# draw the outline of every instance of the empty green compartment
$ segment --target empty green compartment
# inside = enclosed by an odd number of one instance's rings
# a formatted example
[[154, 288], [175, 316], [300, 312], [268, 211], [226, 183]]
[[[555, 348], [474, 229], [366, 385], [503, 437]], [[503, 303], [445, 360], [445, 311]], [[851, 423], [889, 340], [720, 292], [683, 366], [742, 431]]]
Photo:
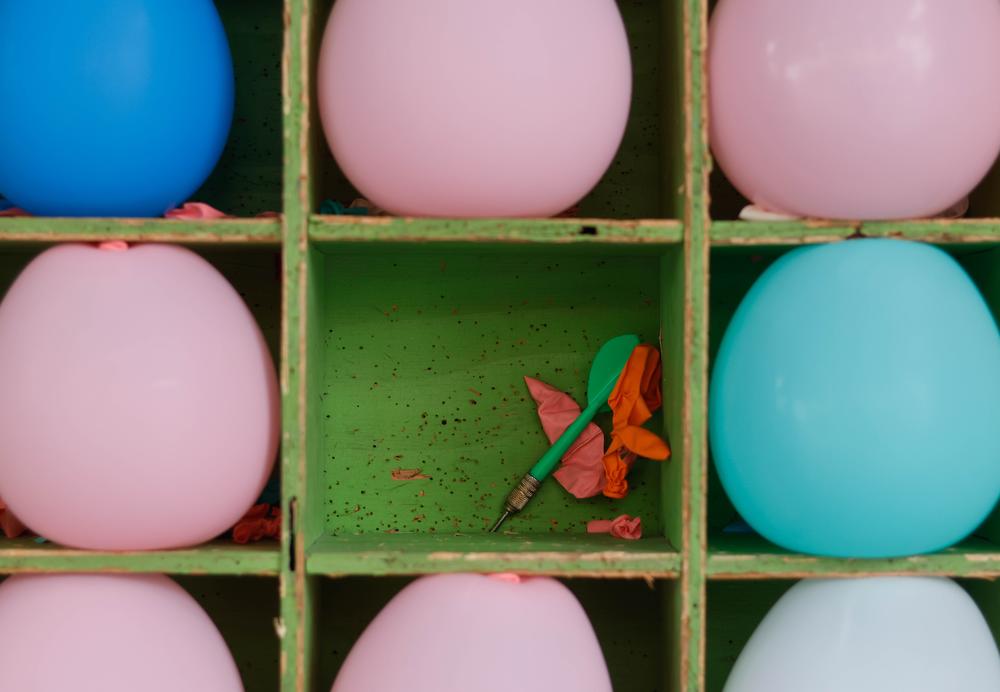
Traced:
[[[664, 351], [664, 411], [649, 424], [667, 435], [678, 459], [684, 441], [669, 432], [680, 427], [683, 385], [683, 284], [679, 246], [530, 248], [452, 244], [413, 246], [318, 243], [310, 254], [311, 293], [308, 398], [311, 428], [306, 511], [307, 569], [313, 573], [485, 571], [515, 568], [557, 574], [586, 566], [661, 574], [676, 571], [680, 538], [680, 475], [678, 462], [639, 461], [630, 476], [631, 494], [620, 502], [601, 497], [579, 501], [550, 479], [525, 511], [509, 520], [500, 534], [487, 534], [509, 490], [548, 447], [523, 376], [538, 378], [584, 400], [587, 375], [594, 355], [604, 340], [632, 331]], [[646, 539], [630, 544], [586, 533], [586, 521], [624, 513], [642, 517]], [[469, 559], [465, 552], [499, 554]]]

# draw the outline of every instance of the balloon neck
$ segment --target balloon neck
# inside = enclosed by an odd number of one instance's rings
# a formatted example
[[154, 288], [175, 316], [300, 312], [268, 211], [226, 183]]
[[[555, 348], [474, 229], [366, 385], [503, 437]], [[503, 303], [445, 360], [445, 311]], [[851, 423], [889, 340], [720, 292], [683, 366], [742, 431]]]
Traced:
[[129, 249], [129, 244], [124, 241], [107, 241], [99, 244], [98, 247], [101, 250], [113, 252], [122, 252]]
[[499, 573], [493, 574], [486, 575], [490, 578], [499, 581], [512, 584], [520, 584], [523, 580], [521, 576], [513, 573]]

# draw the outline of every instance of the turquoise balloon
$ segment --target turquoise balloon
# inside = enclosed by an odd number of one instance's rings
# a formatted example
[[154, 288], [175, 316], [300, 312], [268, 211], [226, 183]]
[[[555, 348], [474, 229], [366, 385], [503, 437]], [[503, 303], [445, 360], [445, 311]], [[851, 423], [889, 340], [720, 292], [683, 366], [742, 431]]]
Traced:
[[760, 277], [738, 308], [723, 339], [714, 367], [710, 396], [710, 436], [713, 455], [722, 483], [736, 508], [756, 531], [785, 549], [818, 555], [867, 558], [904, 556], [940, 550], [966, 537], [987, 517], [1000, 495], [1000, 334], [984, 300], [964, 270], [947, 253], [926, 244], [871, 239], [798, 249], [780, 258]]

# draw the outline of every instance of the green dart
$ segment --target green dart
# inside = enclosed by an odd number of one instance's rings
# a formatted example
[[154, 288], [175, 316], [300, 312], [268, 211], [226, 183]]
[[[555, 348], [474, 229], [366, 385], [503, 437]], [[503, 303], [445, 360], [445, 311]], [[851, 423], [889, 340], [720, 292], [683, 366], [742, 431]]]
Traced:
[[534, 495], [544, 480], [555, 470], [563, 456], [599, 411], [609, 410], [608, 400], [632, 352], [641, 343], [637, 335], [623, 335], [614, 338], [604, 344], [595, 356], [588, 379], [588, 404], [582, 412], [519, 482], [506, 498], [503, 513], [489, 532], [496, 532], [507, 518], [523, 509]]

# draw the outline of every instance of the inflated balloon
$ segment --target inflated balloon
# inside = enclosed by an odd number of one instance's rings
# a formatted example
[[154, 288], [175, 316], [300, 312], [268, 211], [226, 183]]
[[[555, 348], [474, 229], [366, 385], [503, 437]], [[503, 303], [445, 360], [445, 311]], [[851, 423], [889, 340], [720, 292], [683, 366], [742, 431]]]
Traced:
[[1000, 149], [1000, 5], [994, 0], [966, 0], [960, 3], [913, 0], [720, 0], [711, 21], [709, 66], [712, 149], [721, 168], [745, 197], [771, 211], [801, 216], [874, 219], [921, 217], [937, 214], [964, 198], [988, 172]]
[[56, 542], [80, 548], [118, 550], [162, 549], [193, 545], [215, 537], [233, 525], [256, 500], [273, 467], [279, 432], [278, 392], [273, 362], [256, 322], [238, 294], [217, 270], [193, 252], [176, 246], [110, 244], [106, 246], [62, 245], [45, 251], [23, 270], [0, 305], [0, 456], [0, 495], [17, 517], [35, 531]]
[[196, 601], [169, 578], [156, 575], [37, 575], [10, 577], [0, 587], [0, 689], [39, 692], [136, 692], [242, 692], [243, 688], [233, 657], [217, 628]]
[[822, 580], [801, 582], [792, 587], [767, 614], [740, 655], [723, 692], [883, 692], [894, 689], [921, 692], [960, 690], [964, 692], [994, 692], [1000, 688], [1000, 657], [986, 621], [969, 595], [949, 579], [887, 577], [855, 580]]
[[801, 249], [783, 256], [759, 278], [735, 313], [718, 352], [711, 385], [710, 416], [711, 447], [721, 480], [736, 509], [761, 535], [786, 548], [809, 553], [846, 557], [892, 557], [938, 550], [967, 536], [987, 517], [1000, 495], [1000, 437], [995, 433], [1000, 414], [1000, 336], [989, 309], [969, 277], [949, 255], [929, 245], [875, 238]]
[[332, 11], [321, 48], [318, 72], [319, 106], [327, 139], [342, 170], [360, 191], [376, 205], [399, 215], [458, 217], [555, 215], [576, 203], [595, 186], [612, 161], [624, 134], [631, 98], [631, 67], [628, 39], [615, 0], [424, 0], [418, 3], [389, 0], [338, 0]]
[[159, 216], [185, 201], [206, 180], [219, 159], [227, 139], [234, 106], [233, 66], [226, 35], [213, 0], [93, 0], [83, 3], [72, 0], [53, 0], [46, 2], [0, 2], [0, 93], [7, 95], [0, 113], [0, 189], [15, 205], [35, 215], [70, 216]]
[[516, 689], [522, 692], [550, 692], [555, 689], [578, 692], [611, 692], [611, 683], [600, 647], [586, 614], [569, 590], [554, 579], [452, 574], [421, 578], [403, 589], [373, 620], [349, 654], [333, 686], [333, 692], [503, 692]]

